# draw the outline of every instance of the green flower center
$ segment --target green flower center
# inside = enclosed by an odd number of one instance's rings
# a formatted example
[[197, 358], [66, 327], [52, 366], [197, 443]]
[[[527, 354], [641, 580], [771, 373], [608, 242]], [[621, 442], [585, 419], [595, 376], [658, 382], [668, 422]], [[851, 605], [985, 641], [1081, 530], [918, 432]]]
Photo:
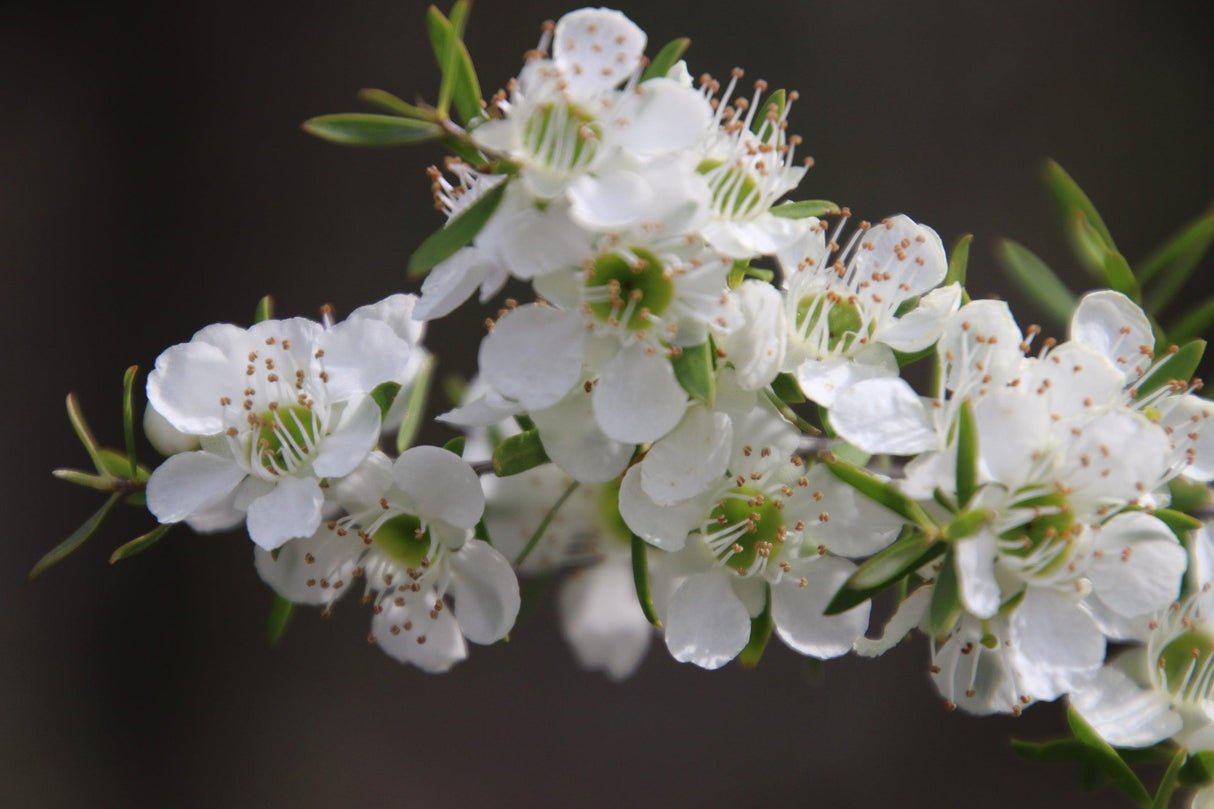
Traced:
[[[1195, 683], [1200, 687], [1201, 673], [1213, 664], [1209, 661], [1214, 655], [1214, 641], [1205, 634], [1195, 631], [1189, 631], [1180, 635], [1165, 646], [1155, 664], [1159, 666], [1166, 679], [1167, 688], [1174, 696], [1183, 697], [1190, 696], [1182, 693]], [[1192, 696], [1202, 697], [1194, 693]]]
[[291, 405], [266, 411], [259, 418], [255, 439], [258, 443], [260, 461], [267, 470], [287, 471], [305, 460], [317, 443], [316, 426], [311, 409], [298, 405]]
[[798, 303], [795, 320], [795, 330], [805, 340], [816, 334], [816, 341], [820, 346], [824, 341], [826, 351], [850, 350], [855, 342], [862, 337], [866, 337], [864, 320], [859, 308], [836, 293], [830, 292], [822, 295], [810, 295], [803, 298]]
[[423, 561], [430, 549], [430, 531], [422, 529], [420, 520], [413, 515], [403, 514], [387, 519], [372, 535], [374, 545], [410, 571], [422, 567]]
[[721, 216], [727, 218], [743, 218], [755, 212], [762, 206], [762, 190], [758, 182], [751, 173], [735, 164], [728, 164], [724, 161], [708, 159], [701, 162], [697, 167], [698, 172], [707, 177], [713, 196], [713, 208]]
[[631, 331], [638, 331], [651, 326], [650, 316], [659, 316], [669, 307], [674, 297], [674, 286], [661, 262], [650, 251], [640, 248], [633, 248], [628, 251], [636, 258], [632, 263], [619, 253], [609, 253], [599, 257], [595, 262], [586, 280], [586, 295], [591, 311], [598, 320], [612, 324], [619, 324]]
[[[726, 493], [711, 512], [707, 533], [721, 532], [722, 536], [718, 541], [709, 541], [718, 559], [727, 559], [728, 566], [742, 572], [749, 572], [759, 560], [766, 559], [770, 563], [777, 558], [782, 548], [786, 531], [782, 512], [771, 499], [755, 488], [745, 486], [733, 488]], [[719, 528], [713, 529], [714, 522]], [[730, 528], [740, 529], [733, 532]]]
[[1069, 558], [1072, 540], [1077, 534], [1077, 524], [1064, 495], [1058, 491], [1047, 494], [1027, 499], [1016, 503], [1015, 508], [1042, 509], [1040, 513], [1028, 522], [1006, 532], [1001, 537], [1016, 544], [1008, 553], [1015, 556], [1026, 557], [1042, 552], [1047, 552], [1051, 546], [1058, 555], [1040, 572], [1045, 573], [1055, 569]]
[[602, 132], [601, 127], [589, 113], [576, 106], [564, 103], [550, 103], [537, 108], [528, 118], [524, 126], [523, 137], [528, 150], [541, 162], [554, 169], [569, 170], [580, 168], [590, 163], [596, 154]]

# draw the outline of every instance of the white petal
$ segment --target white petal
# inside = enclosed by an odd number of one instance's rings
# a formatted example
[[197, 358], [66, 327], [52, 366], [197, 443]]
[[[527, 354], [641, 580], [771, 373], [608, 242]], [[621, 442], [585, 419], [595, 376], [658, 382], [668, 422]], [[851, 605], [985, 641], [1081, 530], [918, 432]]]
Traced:
[[247, 526], [251, 539], [258, 545], [267, 550], [273, 550], [293, 538], [311, 536], [320, 524], [324, 499], [323, 493], [315, 479], [285, 477], [277, 481], [271, 492], [256, 499], [249, 505]]
[[931, 586], [921, 586], [900, 603], [894, 614], [885, 627], [881, 636], [877, 638], [859, 637], [853, 647], [857, 655], [864, 657], [874, 657], [882, 655], [901, 642], [910, 631], [919, 625], [929, 607], [931, 594], [933, 590]]
[[1077, 306], [1070, 323], [1070, 335], [1073, 340], [1084, 343], [1104, 355], [1124, 374], [1127, 381], [1137, 379], [1149, 366], [1150, 360], [1140, 349], [1144, 347], [1149, 351], [1154, 348], [1155, 340], [1149, 321], [1141, 309], [1122, 293], [1110, 290], [1101, 290], [1084, 295]]
[[1104, 666], [1091, 683], [1071, 694], [1070, 703], [1084, 720], [1109, 744], [1119, 747], [1143, 748], [1164, 740], [1179, 732], [1183, 724], [1181, 717], [1173, 711], [1170, 702], [1165, 696], [1141, 687], [1116, 667]]
[[631, 531], [646, 541], [663, 550], [676, 551], [682, 549], [690, 532], [700, 527], [709, 512], [696, 498], [671, 506], [659, 506], [643, 491], [640, 464], [629, 469], [622, 481], [619, 494], [619, 512]]
[[[1045, 400], [1035, 394], [1017, 389], [1001, 389], [984, 396], [971, 406], [976, 429], [978, 460], [983, 477], [1000, 483], [1010, 490], [1014, 490], [1029, 482], [1028, 478], [1033, 476], [1037, 458], [1050, 440], [1051, 423]], [[948, 452], [955, 457], [955, 453], [951, 448]]]
[[680, 86], [674, 79], [656, 78], [638, 85], [636, 91], [623, 98], [616, 117], [628, 122], [617, 130], [613, 141], [634, 154], [644, 156], [678, 152], [695, 144], [710, 126], [713, 112], [702, 93]]
[[[877, 552], [892, 544], [905, 522], [900, 516], [882, 506], [836, 478], [825, 465], [817, 464], [805, 473], [807, 486], [795, 488], [793, 497], [786, 502], [787, 522], [802, 519], [811, 524], [810, 534], [813, 543], [825, 545], [833, 554], [851, 557], [867, 556]], [[829, 521], [819, 521], [822, 513], [829, 515]]]
[[493, 425], [524, 411], [524, 407], [516, 403], [504, 399], [493, 392], [489, 393], [465, 404], [437, 416], [435, 420], [461, 427], [485, 427]]
[[733, 290], [730, 295], [739, 305], [743, 319], [743, 326], [735, 329], [721, 339], [718, 343], [736, 370], [738, 385], [748, 390], [756, 390], [769, 384], [778, 373], [784, 361], [787, 333], [783, 300], [778, 291], [768, 283], [748, 281]]
[[825, 616], [824, 610], [839, 589], [856, 568], [852, 563], [834, 557], [825, 556], [793, 563], [793, 569], [771, 588], [772, 612], [777, 634], [789, 647], [802, 654], [821, 659], [833, 658], [847, 653], [867, 629], [871, 604], [867, 601], [839, 615]]
[[830, 420], [838, 434], [855, 446], [869, 453], [911, 455], [935, 448], [939, 440], [933, 423], [918, 396], [903, 379], [895, 378], [879, 378], [861, 381], [847, 388], [837, 399], [830, 411]]
[[995, 563], [997, 552], [997, 538], [988, 531], [984, 530], [971, 537], [958, 541], [955, 545], [955, 565], [962, 602], [969, 612], [980, 618], [989, 618], [997, 612], [1001, 603], [1001, 591], [995, 575]]
[[634, 445], [617, 442], [605, 435], [594, 418], [592, 396], [581, 387], [575, 386], [563, 400], [550, 408], [531, 411], [531, 417], [539, 431], [541, 442], [549, 459], [576, 480], [583, 483], [603, 483], [615, 479], [624, 471], [632, 457]]
[[465, 247], [434, 267], [426, 277], [422, 285], [420, 298], [415, 309], [415, 316], [422, 321], [435, 319], [447, 315], [468, 299], [487, 276], [492, 265], [491, 259], [482, 251], [474, 247]]
[[665, 620], [667, 646], [673, 657], [681, 662], [691, 662], [705, 669], [717, 669], [733, 659], [747, 644], [750, 634], [750, 618], [745, 607], [733, 592], [728, 574], [723, 569], [713, 568], [703, 573], [692, 576], [683, 583], [671, 598]]
[[625, 228], [635, 222], [639, 211], [649, 205], [647, 197], [654, 190], [639, 175], [631, 171], [615, 171], [596, 176], [583, 176], [574, 181], [569, 187], [568, 196], [571, 202], [571, 215], [577, 223], [589, 229], [610, 231]]
[[1072, 599], [1047, 588], [1029, 586], [1023, 600], [1011, 616], [1011, 639], [1014, 651], [1027, 665], [1017, 667], [1019, 675], [1029, 694], [1039, 699], [1052, 699], [1074, 686], [1084, 675], [1093, 675], [1103, 662], [1105, 651], [1105, 640], [1092, 618]]
[[904, 300], [925, 293], [942, 282], [947, 274], [947, 258], [940, 238], [932, 228], [915, 222], [905, 215], [898, 215], [873, 225], [865, 234], [862, 248], [855, 253], [855, 273], [858, 278], [873, 279], [865, 290], [866, 294], [876, 293], [884, 301]]
[[513, 625], [520, 606], [520, 596], [518, 582], [510, 563], [493, 547], [477, 538], [465, 543], [460, 550], [451, 554], [449, 561], [452, 573], [450, 593], [454, 601], [454, 611], [463, 635], [472, 643], [487, 644], [495, 642], [505, 636]]
[[[220, 432], [224, 427], [219, 399], [230, 392], [243, 372], [242, 357], [234, 357], [212, 343], [196, 340], [189, 343], [174, 345], [157, 357], [154, 370], [148, 375], [147, 392], [149, 403], [180, 432], [196, 435], [208, 435]], [[227, 332], [226, 339], [236, 342], [243, 340], [244, 330], [225, 324], [208, 327], [214, 333]]]
[[410, 294], [396, 293], [376, 303], [362, 306], [351, 312], [347, 319], [351, 320], [368, 319], [378, 320], [387, 323], [400, 338], [411, 345], [416, 345], [423, 340], [426, 330], [425, 318], [417, 314], [417, 308], [420, 302], [416, 295]]
[[380, 435], [381, 415], [379, 404], [369, 396], [361, 396], [349, 402], [342, 413], [337, 425], [331, 433], [321, 440], [313, 467], [316, 474], [322, 477], [342, 477], [353, 471], [375, 447]]
[[642, 662], [654, 631], [642, 612], [637, 599], [631, 567], [622, 557], [576, 571], [564, 580], [558, 593], [558, 606], [562, 632], [583, 667], [604, 670], [613, 680], [621, 680], [631, 675]]
[[701, 493], [724, 477], [730, 456], [732, 429], [729, 417], [723, 413], [717, 413], [700, 404], [688, 409], [682, 420], [676, 428], [655, 443], [640, 465], [642, 470], [642, 488], [657, 504], [667, 506]]
[[382, 321], [361, 319], [343, 321], [327, 331], [317, 343], [324, 352], [321, 363], [328, 378], [326, 388], [331, 402], [343, 401], [361, 393], [368, 393], [381, 383], [399, 380], [407, 367], [412, 347], [396, 335], [392, 328]]
[[1104, 413], [1085, 422], [1065, 447], [1068, 463], [1066, 483], [1074, 489], [1077, 495], [1099, 502], [1117, 501], [1129, 502], [1156, 488], [1163, 477], [1169, 463], [1170, 445], [1164, 429], [1136, 412], [1117, 410]]
[[482, 342], [479, 353], [479, 368], [486, 382], [501, 395], [521, 402], [527, 409], [541, 409], [556, 404], [581, 379], [583, 344], [585, 330], [580, 315], [540, 305], [525, 305], [514, 310], [499, 320], [493, 330]]
[[396, 484], [411, 500], [418, 516], [428, 521], [439, 520], [462, 529], [473, 529], [481, 517], [484, 509], [484, 497], [477, 475], [467, 463], [448, 450], [431, 446], [418, 446], [405, 451], [394, 464], [393, 475]]
[[157, 452], [166, 457], [185, 452], [199, 449], [200, 443], [198, 436], [181, 432], [177, 429], [149, 403], [144, 411], [143, 426], [144, 434]]
[[350, 590], [364, 545], [353, 532], [342, 538], [325, 527], [310, 537], [294, 539], [278, 549], [277, 558], [270, 551], [254, 546], [255, 567], [262, 580], [273, 588], [278, 595], [294, 603], [315, 605], [332, 603]]
[[687, 404], [687, 395], [678, 382], [667, 358], [661, 352], [649, 353], [639, 344], [622, 350], [608, 362], [595, 387], [593, 402], [595, 415], [605, 434], [618, 441], [635, 444], [655, 441], [671, 430], [679, 421]]
[[388, 654], [399, 661], [413, 664], [430, 674], [448, 671], [452, 665], [466, 658], [467, 650], [463, 635], [453, 615], [448, 609], [433, 610], [438, 600], [431, 589], [421, 593], [405, 593], [403, 607], [390, 598], [381, 603], [382, 610], [372, 619], [372, 633], [380, 647]]
[[161, 523], [179, 522], [199, 510], [227, 496], [247, 474], [231, 459], [203, 451], [195, 451], [172, 456], [154, 470], [147, 484], [147, 506]]
[[1182, 473], [1188, 479], [1200, 482], [1214, 481], [1214, 405], [1208, 400], [1192, 394], [1167, 397], [1164, 403], [1167, 407], [1160, 424], [1173, 429], [1173, 441], [1176, 445], [1172, 455], [1179, 455], [1187, 465], [1183, 466]]
[[916, 308], [879, 331], [874, 338], [898, 351], [911, 353], [925, 349], [938, 339], [949, 316], [957, 310], [960, 304], [962, 291], [959, 284], [955, 283], [945, 287], [935, 289], [923, 297]]
[[575, 97], [587, 97], [617, 86], [638, 67], [647, 42], [646, 34], [621, 12], [602, 8], [584, 8], [566, 14], [559, 19], [554, 30], [552, 45], [553, 60], [562, 70], [570, 93]]
[[899, 373], [897, 362], [891, 350], [887, 346], [876, 344], [853, 357], [822, 360], [808, 359], [797, 366], [795, 375], [802, 392], [813, 401], [828, 408], [833, 406], [838, 395], [847, 388], [865, 379], [897, 377]]
[[1166, 607], [1177, 598], [1188, 561], [1187, 554], [1170, 529], [1159, 520], [1143, 512], [1128, 512], [1116, 516], [1102, 526], [1096, 536], [1096, 547], [1101, 553], [1092, 560], [1088, 574], [1095, 595], [1116, 613], [1128, 618], [1143, 616]]
[[1006, 302], [991, 300], [977, 300], [961, 307], [948, 321], [938, 343], [939, 356], [951, 356], [947, 382], [949, 389], [973, 395], [982, 386], [999, 386], [1011, 380], [1020, 370], [1023, 360], [1023, 354], [1020, 349], [1023, 336]]
[[[494, 250], [511, 274], [525, 280], [563, 269], [578, 268], [590, 252], [590, 235], [572, 220], [567, 203], [553, 202], [543, 212], [531, 206], [508, 218], [508, 227], [495, 234], [493, 240], [487, 244], [483, 238], [477, 241], [486, 248]], [[561, 193], [566, 189], [562, 180]]]

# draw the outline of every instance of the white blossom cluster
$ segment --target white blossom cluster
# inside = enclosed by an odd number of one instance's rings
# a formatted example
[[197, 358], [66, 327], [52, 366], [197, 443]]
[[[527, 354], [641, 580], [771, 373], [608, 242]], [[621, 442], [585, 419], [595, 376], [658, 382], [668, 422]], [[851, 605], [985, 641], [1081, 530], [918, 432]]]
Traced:
[[[563, 630], [581, 663], [622, 679], [634, 671], [657, 635], [675, 659], [713, 670], [758, 648], [773, 631], [792, 651], [816, 658], [881, 654], [917, 628], [929, 638], [931, 679], [948, 705], [979, 714], [1008, 713], [1063, 696], [1112, 744], [1143, 747], [1172, 737], [1196, 749], [1214, 749], [1214, 636], [1208, 629], [1214, 550], [1207, 533], [1168, 520], [1171, 482], [1214, 480], [1214, 408], [1187, 379], [1173, 379], [1148, 317], [1123, 293], [1104, 290], [1082, 297], [1063, 343], [1019, 326], [1005, 302], [968, 299], [934, 230], [903, 215], [852, 225], [847, 214], [784, 201], [806, 174], [786, 120], [796, 94], [741, 91], [742, 74], [693, 82], [683, 61], [649, 76], [645, 33], [618, 11], [585, 8], [562, 17], [464, 135], [477, 160], [454, 158], [431, 176], [438, 204], [451, 220], [488, 210], [484, 225], [433, 267], [419, 291], [354, 311], [345, 321], [267, 320], [248, 329], [216, 324], [162, 353], [148, 382], [147, 434], [168, 457], [147, 482], [147, 506], [162, 523], [185, 521], [198, 532], [247, 526], [260, 575], [285, 600], [328, 607], [355, 588], [372, 610], [370, 637], [392, 656], [437, 673], [511, 631], [521, 604], [517, 577], [568, 570], [557, 597]], [[441, 421], [469, 432], [463, 453], [419, 445], [391, 457], [382, 450], [430, 359], [421, 344], [426, 322], [449, 314], [476, 292], [488, 302], [510, 278], [530, 285], [531, 302], [507, 301], [480, 346], [478, 383]], [[902, 587], [903, 598], [879, 637], [869, 637], [870, 595]], [[490, 474], [505, 446], [531, 446], [541, 457], [517, 474]], [[901, 377], [901, 367], [926, 356], [935, 379], [925, 396]], [[1133, 647], [1108, 661], [1110, 643]]]

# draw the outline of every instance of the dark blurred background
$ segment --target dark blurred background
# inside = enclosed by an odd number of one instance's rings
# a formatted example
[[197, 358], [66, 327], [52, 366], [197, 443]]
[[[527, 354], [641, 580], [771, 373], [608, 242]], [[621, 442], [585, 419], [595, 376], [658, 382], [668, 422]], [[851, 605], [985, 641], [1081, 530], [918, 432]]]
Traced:
[[[427, 677], [366, 646], [367, 609], [343, 603], [329, 622], [303, 610], [275, 650], [263, 640], [270, 593], [256, 578], [246, 537], [175, 535], [141, 557], [110, 568], [111, 548], [150, 528], [148, 515], [121, 512], [85, 550], [30, 585], [29, 567], [92, 512], [101, 499], [51, 479], [51, 467], [88, 465], [63, 416], [63, 394], [75, 389], [102, 440], [119, 443], [119, 380], [128, 363], [148, 368], [159, 351], [212, 321], [247, 322], [259, 297], [272, 291], [282, 314], [312, 314], [326, 301], [341, 313], [406, 287], [403, 267], [412, 248], [438, 225], [422, 168], [440, 155], [434, 150], [356, 151], [312, 140], [297, 125], [311, 115], [356, 109], [355, 92], [366, 85], [433, 99], [438, 77], [427, 48], [421, 2], [178, 2], [7, 3], [0, 7], [0, 264], [4, 293], [4, 486], [9, 504], [0, 567], [0, 806], [185, 807], [339, 806], [668, 807], [1090, 807], [1119, 805], [1111, 792], [1083, 795], [1068, 768], [1019, 762], [1006, 744], [1011, 735], [1040, 738], [1062, 727], [1059, 706], [1038, 706], [1018, 720], [947, 715], [926, 678], [927, 650], [916, 641], [877, 661], [841, 660], [816, 673], [775, 641], [758, 671], [701, 672], [653, 649], [639, 676], [620, 686], [578, 669], [560, 640], [550, 602], [500, 646], [480, 649], [447, 676]], [[972, 231], [971, 289], [1018, 299], [991, 258], [997, 236], [1020, 239], [1083, 287], [1037, 178], [1040, 159], [1054, 156], [1087, 188], [1131, 262], [1207, 205], [1214, 191], [1214, 57], [1200, 5], [1141, 2], [724, 2], [634, 2], [627, 10], [658, 44], [689, 34], [692, 73], [726, 74], [735, 64], [803, 94], [791, 118], [818, 162], [799, 193], [843, 202], [868, 219], [902, 211], [934, 226], [948, 243]], [[487, 91], [511, 77], [543, 21], [568, 9], [539, 0], [478, 0], [467, 38]], [[483, 314], [472, 307], [432, 328], [429, 343], [447, 367], [471, 372]], [[1208, 260], [1186, 299], [1210, 286]], [[1018, 302], [1022, 323], [1040, 315]]]

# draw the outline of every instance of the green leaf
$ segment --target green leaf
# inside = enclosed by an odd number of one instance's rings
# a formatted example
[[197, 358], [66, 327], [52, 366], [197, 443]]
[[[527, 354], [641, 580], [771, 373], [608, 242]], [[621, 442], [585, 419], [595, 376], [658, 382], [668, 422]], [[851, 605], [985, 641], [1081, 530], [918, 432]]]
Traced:
[[324, 140], [343, 145], [376, 147], [404, 145], [434, 140], [442, 136], [442, 130], [437, 124], [403, 117], [369, 113], [340, 113], [316, 117], [304, 122], [302, 126], [305, 131]]
[[841, 587], [825, 610], [825, 615], [837, 615], [871, 598], [892, 584], [944, 554], [948, 546], [944, 541], [929, 538], [920, 532], [915, 532], [890, 546], [864, 562]]
[[33, 580], [50, 567], [61, 561], [80, 547], [92, 536], [113, 507], [123, 497], [123, 492], [115, 492], [106, 501], [92, 516], [65, 540], [43, 556], [35, 565], [29, 573], [29, 579]]
[[1152, 809], [1168, 809], [1172, 795], [1178, 783], [1180, 772], [1188, 757], [1188, 751], [1182, 748], [1178, 750], [1172, 759], [1161, 781], [1151, 805]]
[[527, 414], [516, 414], [513, 418], [521, 431], [535, 430], [536, 426], [533, 420]]
[[276, 645], [284, 633], [289, 623], [294, 610], [294, 603], [280, 596], [275, 594], [267, 622], [266, 629], [267, 642], [272, 646]]
[[443, 228], [430, 235], [410, 257], [407, 274], [409, 278], [419, 278], [473, 240], [489, 220], [502, 200], [508, 180], [497, 185], [448, 222]]
[[495, 449], [492, 460], [494, 472], [498, 477], [502, 477], [519, 474], [549, 461], [540, 439], [538, 431], [529, 430], [505, 439]]
[[936, 347], [934, 344], [917, 351], [907, 353], [894, 350], [895, 359], [900, 368], [905, 367], [935, 354], [936, 352]]
[[390, 381], [382, 383], [374, 388], [370, 394], [371, 398], [378, 404], [381, 411], [381, 419], [386, 417], [401, 389], [400, 383]]
[[1013, 739], [1010, 743], [1015, 753], [1025, 759], [1032, 762], [1065, 763], [1083, 763], [1089, 760], [1091, 756], [1087, 747], [1081, 742], [1075, 739], [1062, 739], [1039, 743], [1029, 742]]
[[1142, 399], [1164, 385], [1173, 382], [1187, 383], [1198, 368], [1206, 347], [1206, 342], [1200, 339], [1191, 341], [1180, 347], [1165, 360], [1144, 380], [1134, 390], [1135, 398]]
[[752, 132], [764, 142], [772, 142], [779, 131], [774, 125], [768, 126], [768, 116], [774, 104], [775, 123], [779, 121], [784, 112], [787, 100], [786, 90], [777, 89], [763, 101], [761, 106], [756, 112], [751, 127]]
[[662, 47], [644, 71], [641, 78], [642, 82], [655, 78], [665, 77], [674, 66], [683, 56], [692, 41], [687, 38], [679, 38], [671, 41]]
[[662, 628], [662, 623], [656, 612], [650, 590], [648, 565], [647, 560], [647, 545], [644, 540], [634, 534], [631, 539], [631, 555], [634, 583], [639, 604], [645, 617], [653, 627]]
[[951, 541], [955, 541], [967, 538], [974, 535], [981, 527], [989, 523], [995, 514], [991, 509], [979, 508], [963, 512], [944, 527], [943, 537]]
[[274, 315], [274, 299], [269, 294], [261, 298], [255, 308], [253, 319], [254, 324], [263, 322], [272, 319]]
[[727, 283], [730, 289], [735, 289], [745, 280], [747, 272], [749, 268], [749, 260], [735, 260], [728, 274]]
[[444, 449], [462, 458], [466, 444], [466, 436], [457, 436], [447, 441], [443, 446]]
[[1114, 250], [1106, 249], [1103, 256], [1103, 274], [1107, 284], [1110, 288], [1120, 292], [1136, 302], [1141, 304], [1142, 294], [1138, 282], [1125, 258], [1119, 253]]
[[1043, 179], [1065, 217], [1065, 221], [1069, 223], [1075, 211], [1080, 211], [1102, 240], [1105, 247], [1116, 250], [1115, 244], [1110, 232], [1089, 198], [1064, 169], [1053, 160], [1047, 160], [1043, 167]]
[[1171, 343], [1180, 344], [1198, 337], [1208, 332], [1214, 323], [1214, 297], [1211, 297], [1179, 318], [1175, 324], [1167, 331], [1167, 338]]
[[462, 38], [469, 8], [467, 0], [460, 0], [454, 5], [450, 21], [434, 5], [428, 9], [426, 22], [430, 40], [439, 67], [442, 72], [437, 113], [440, 118], [445, 117], [452, 103], [460, 117], [466, 124], [481, 115], [482, 94], [477, 76], [470, 55]]
[[143, 552], [159, 541], [174, 527], [177, 523], [165, 523], [158, 526], [151, 531], [118, 547], [113, 552], [109, 560], [111, 564], [130, 558]]
[[[1160, 264], [1167, 269], [1152, 286], [1146, 298], [1146, 308], [1148, 312], [1157, 313], [1166, 307], [1174, 299], [1201, 261], [1214, 239], [1214, 213], [1210, 213], [1191, 225], [1189, 232], [1181, 234], [1182, 241], [1175, 244], [1166, 258], [1166, 263]], [[1165, 245], [1165, 250], [1169, 249], [1169, 245]]]
[[969, 503], [977, 488], [978, 474], [978, 435], [971, 402], [964, 399], [960, 409], [957, 425], [957, 444], [955, 481], [958, 506], [963, 508]]
[[772, 207], [769, 212], [775, 216], [784, 218], [799, 219], [811, 217], [820, 217], [828, 215], [836, 215], [840, 213], [840, 209], [835, 203], [824, 200], [806, 200], [804, 201], [791, 202]]
[[1188, 787], [1199, 787], [1207, 785], [1214, 781], [1214, 751], [1207, 750], [1193, 753], [1181, 769], [1179, 773], [1179, 784]]
[[107, 448], [100, 448], [98, 452], [98, 457], [110, 476], [125, 481], [133, 481], [137, 483], [145, 483], [150, 476], [150, 469], [144, 465], [138, 463], [132, 476], [129, 459], [126, 454]]
[[494, 544], [493, 543], [484, 517], [482, 516], [475, 527], [474, 532], [474, 536], [490, 545]]
[[787, 404], [804, 403], [806, 399], [794, 376], [788, 373], [779, 373], [771, 384], [772, 391], [779, 399]]
[[849, 463], [829, 453], [823, 453], [819, 458], [835, 476], [872, 500], [891, 510], [933, 537], [938, 534], [938, 527], [921, 505], [898, 489], [894, 484], [880, 479], [866, 469]]
[[1132, 799], [1145, 806], [1151, 805], [1151, 796], [1130, 767], [1111, 746], [1093, 730], [1072, 706], [1067, 708], [1067, 720], [1075, 737], [1093, 753], [1093, 761], [1110, 780], [1117, 787]]
[[715, 397], [714, 351], [710, 340], [706, 341], [695, 346], [683, 347], [681, 353], [674, 357], [671, 362], [676, 378], [685, 391], [694, 399], [712, 407]]
[[380, 89], [368, 88], [359, 91], [357, 97], [365, 103], [379, 107], [388, 112], [427, 121], [434, 121], [435, 117], [433, 112], [410, 104], [391, 93]]
[[[948, 271], [942, 285], [946, 286], [957, 282], [964, 288], [966, 280], [970, 247], [973, 238], [972, 234], [964, 234], [958, 240], [954, 246], [948, 260]], [[963, 292], [964, 297], [968, 298], [967, 294]]]
[[772, 605], [770, 586], [765, 584], [765, 605], [763, 611], [756, 617], [751, 620], [751, 633], [747, 644], [739, 654], [737, 659], [744, 668], [753, 668], [757, 666], [769, 641], [774, 628], [774, 622], [771, 609]]
[[1179, 512], [1191, 513], [1210, 505], [1214, 500], [1208, 487], [1204, 484], [1191, 481], [1178, 477], [1169, 482], [1170, 508]]
[[1154, 510], [1153, 516], [1165, 524], [1177, 537], [1183, 543], [1186, 535], [1192, 531], [1202, 528], [1203, 524], [1201, 520], [1179, 511], [1168, 508]]
[[1214, 210], [1210, 210], [1187, 223], [1142, 261], [1138, 265], [1138, 278], [1144, 286], [1166, 270], [1172, 273], [1180, 272], [1186, 278], [1214, 241]]
[[117, 490], [117, 481], [110, 475], [97, 475], [73, 469], [61, 468], [52, 471], [52, 475], [58, 479], [73, 484], [100, 491], [113, 492]]
[[134, 421], [133, 392], [134, 381], [138, 372], [138, 365], [129, 366], [124, 375], [122, 407], [123, 414], [124, 439], [129, 469], [130, 478], [134, 479], [138, 473], [138, 465], [136, 453], [136, 437]]
[[78, 438], [91, 458], [98, 473], [105, 476], [110, 473], [101, 457], [101, 451], [85, 420], [77, 398], [74, 393], [69, 393], [66, 398], [66, 404], [69, 420]]
[[1036, 304], [1059, 325], [1067, 325], [1077, 304], [1076, 297], [1046, 264], [1028, 249], [1011, 240], [1001, 240], [997, 247], [997, 256], [1005, 271]]
[[579, 486], [578, 481], [573, 481], [563, 492], [558, 499], [547, 512], [517, 557], [514, 562], [515, 567], [521, 566], [538, 544], [559, 510]]
[[945, 556], [932, 591], [928, 615], [928, 629], [933, 638], [944, 638], [952, 631], [963, 611], [954, 556], [950, 550]]
[[436, 361], [433, 355], [428, 355], [418, 373], [410, 390], [405, 413], [396, 438], [396, 448], [398, 456], [411, 446], [419, 433], [426, 406]]
[[1073, 210], [1066, 224], [1066, 236], [1074, 254], [1080, 265], [1097, 279], [1105, 281], [1104, 259], [1107, 248], [1105, 241], [1088, 222], [1081, 211]]

